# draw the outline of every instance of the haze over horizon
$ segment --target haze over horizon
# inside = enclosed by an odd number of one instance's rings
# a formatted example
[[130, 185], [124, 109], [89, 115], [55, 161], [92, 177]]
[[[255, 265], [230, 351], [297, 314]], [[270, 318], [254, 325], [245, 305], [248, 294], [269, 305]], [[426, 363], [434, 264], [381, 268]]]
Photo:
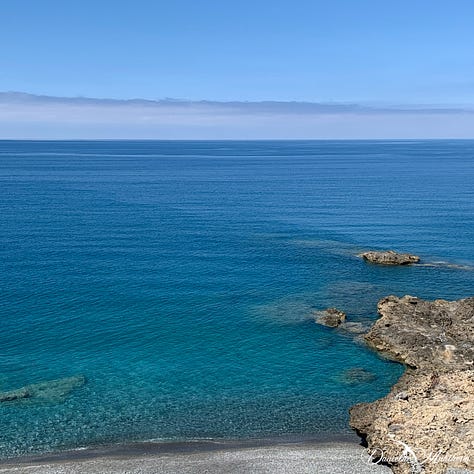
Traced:
[[474, 107], [419, 106], [383, 106], [358, 104], [270, 101], [251, 102], [239, 101], [196, 101], [169, 99], [158, 100], [140, 99], [101, 99], [85, 97], [61, 97], [43, 96], [14, 92], [0, 93], [0, 139], [112, 139], [116, 138], [137, 139], [321, 139], [474, 138]]
[[[85, 0], [79, 4], [66, 4], [58, 0], [19, 0], [1, 6], [2, 24], [0, 39], [6, 46], [0, 59], [0, 128], [0, 138], [404, 138], [474, 138], [474, 117], [469, 111], [474, 107], [474, 63], [472, 59], [474, 3], [464, 0], [455, 0], [449, 3], [421, 0], [415, 3], [403, 0], [394, 4], [381, 4], [375, 0], [326, 2], [302, 0], [296, 4], [282, 0], [254, 2], [247, 0], [234, 4], [205, 0], [199, 3], [181, 0], [172, 3], [140, 0], [133, 3], [105, 0], [99, 3]], [[77, 101], [78, 97], [90, 97], [98, 103]], [[106, 99], [118, 100], [114, 112]], [[9, 90], [27, 94], [17, 94], [13, 104]]]

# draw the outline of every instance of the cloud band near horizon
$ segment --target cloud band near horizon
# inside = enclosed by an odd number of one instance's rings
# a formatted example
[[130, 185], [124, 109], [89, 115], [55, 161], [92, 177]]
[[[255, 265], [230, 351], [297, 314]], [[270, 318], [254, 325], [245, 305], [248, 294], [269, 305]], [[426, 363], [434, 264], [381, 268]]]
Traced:
[[11, 92], [0, 93], [0, 139], [205, 139], [317, 139], [474, 138], [474, 108], [429, 106], [394, 106], [386, 107], [355, 104], [296, 102], [235, 102], [191, 101], [170, 99], [158, 100], [133, 99], [129, 100], [53, 97]]

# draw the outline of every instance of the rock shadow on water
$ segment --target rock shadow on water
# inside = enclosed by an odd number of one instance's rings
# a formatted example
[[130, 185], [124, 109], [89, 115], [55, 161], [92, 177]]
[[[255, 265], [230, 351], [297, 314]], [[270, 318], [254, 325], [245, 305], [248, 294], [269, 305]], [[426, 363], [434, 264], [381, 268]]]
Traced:
[[18, 389], [0, 392], [0, 403], [5, 404], [16, 403], [28, 404], [35, 403], [50, 403], [55, 404], [64, 402], [69, 394], [76, 389], [82, 387], [86, 382], [85, 376], [80, 375], [69, 377], [27, 385]]

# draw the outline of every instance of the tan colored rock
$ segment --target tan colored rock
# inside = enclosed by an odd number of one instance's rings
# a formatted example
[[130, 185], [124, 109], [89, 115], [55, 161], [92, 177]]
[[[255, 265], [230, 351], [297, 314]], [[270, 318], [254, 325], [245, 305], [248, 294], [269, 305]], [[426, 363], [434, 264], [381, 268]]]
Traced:
[[474, 298], [450, 302], [442, 300], [426, 301], [409, 296], [401, 298], [391, 296], [380, 301], [378, 307], [380, 318], [366, 336], [367, 343], [385, 355], [410, 366], [387, 396], [372, 403], [362, 403], [351, 408], [351, 426], [367, 440], [368, 450], [374, 457], [382, 456], [397, 474], [419, 473], [430, 474], [440, 474], [446, 472], [447, 466], [474, 470]]
[[455, 301], [447, 301], [443, 300], [427, 301], [408, 295], [401, 298], [390, 296], [379, 301], [377, 309], [381, 318], [377, 320], [365, 338], [369, 345], [389, 357], [413, 367], [430, 370], [445, 371], [474, 368], [474, 298]]
[[360, 254], [360, 257], [369, 262], [378, 264], [389, 265], [407, 265], [420, 262], [420, 258], [419, 256], [407, 253], [399, 253], [392, 250], [386, 251], [370, 251]]

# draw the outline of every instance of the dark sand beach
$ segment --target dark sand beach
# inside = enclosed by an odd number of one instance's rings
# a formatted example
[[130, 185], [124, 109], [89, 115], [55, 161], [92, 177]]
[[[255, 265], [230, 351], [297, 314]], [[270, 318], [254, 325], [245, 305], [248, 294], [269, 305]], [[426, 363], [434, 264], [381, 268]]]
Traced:
[[357, 440], [347, 441], [322, 442], [318, 440], [283, 441], [269, 440], [229, 441], [201, 441], [178, 443], [141, 443], [102, 448], [80, 450], [36, 457], [16, 459], [9, 465], [7, 460], [0, 467], [0, 473], [71, 474], [80, 474], [99, 473], [103, 474], [122, 473], [144, 474], [201, 473], [273, 473], [277, 472], [306, 473], [378, 473], [391, 472], [388, 468], [371, 464], [368, 455], [363, 447], [357, 444]]
[[[114, 474], [118, 473], [137, 474], [195, 474], [206, 473], [211, 474], [244, 473], [260, 474], [281, 473], [304, 474], [324, 473], [337, 474], [354, 474], [387, 473], [392, 472], [388, 467], [372, 463], [366, 449], [357, 442], [357, 437], [349, 435], [338, 440], [324, 441], [317, 439], [297, 439], [228, 440], [224, 441], [202, 440], [191, 442], [158, 442], [138, 443], [70, 451], [39, 456], [3, 461], [0, 465], [0, 473], [36, 474]], [[449, 474], [466, 474], [470, 471], [450, 469]]]

